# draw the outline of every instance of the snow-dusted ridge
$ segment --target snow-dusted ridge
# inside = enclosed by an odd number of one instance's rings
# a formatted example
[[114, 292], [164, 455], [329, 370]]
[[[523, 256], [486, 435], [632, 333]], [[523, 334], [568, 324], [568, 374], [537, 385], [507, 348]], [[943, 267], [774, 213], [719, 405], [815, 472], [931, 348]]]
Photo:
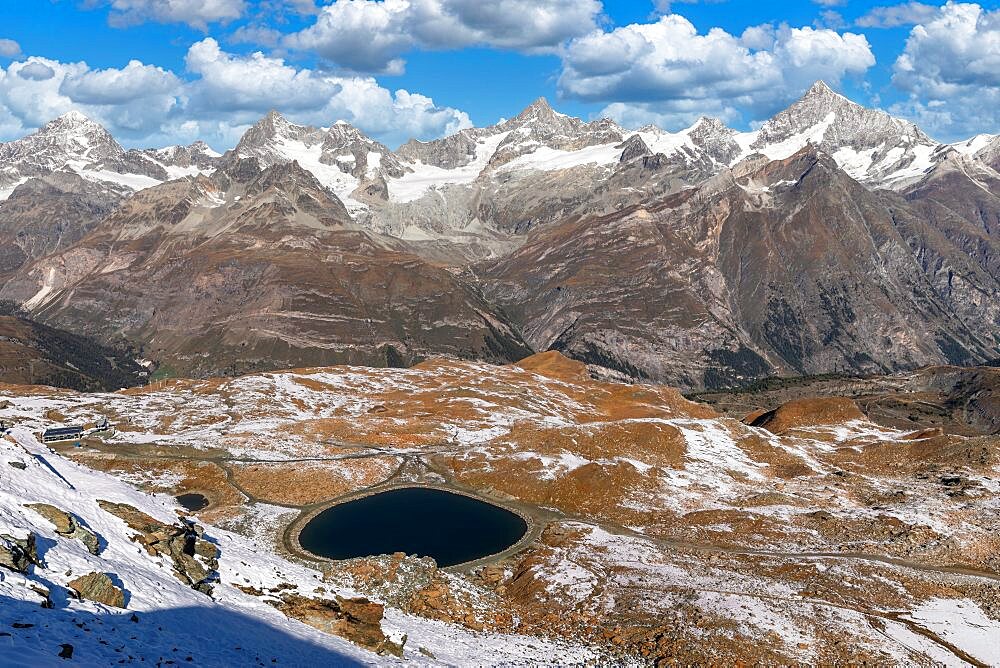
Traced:
[[757, 153], [773, 160], [786, 158], [811, 143], [832, 156], [853, 178], [875, 187], [902, 187], [927, 172], [951, 150], [979, 158], [996, 140], [996, 135], [979, 135], [964, 142], [940, 145], [911, 123], [852, 102], [818, 81], [796, 102], [752, 132], [736, 132], [715, 119], [705, 118], [676, 133], [651, 126], [629, 131], [606, 119], [587, 123], [555, 111], [541, 98], [516, 117], [486, 128], [470, 128], [436, 141], [411, 141], [394, 151], [371, 139], [346, 122], [338, 121], [325, 128], [295, 125], [273, 111], [251, 128], [232, 151], [221, 157], [201, 141], [190, 146], [127, 152], [100, 126], [78, 112], [69, 112], [25, 138], [0, 145], [0, 199], [8, 197], [25, 179], [65, 169], [126, 193], [151, 187], [165, 181], [213, 171], [218, 160], [255, 157], [264, 165], [296, 161], [342, 200], [354, 216], [384, 202], [406, 204], [450, 186], [467, 186], [491, 174], [538, 171], [545, 172], [597, 166], [612, 174], [620, 160], [622, 141], [639, 135], [650, 151], [679, 166], [707, 165], [719, 171]]
[[8, 198], [17, 187], [31, 178], [59, 172], [74, 173], [89, 181], [104, 184], [112, 191], [127, 194], [155, 186], [169, 180], [212, 171], [212, 161], [219, 156], [201, 141], [186, 147], [178, 146], [156, 149], [126, 151], [102, 126], [76, 111], [71, 111], [48, 123], [35, 132], [21, 139], [0, 144], [0, 200]]

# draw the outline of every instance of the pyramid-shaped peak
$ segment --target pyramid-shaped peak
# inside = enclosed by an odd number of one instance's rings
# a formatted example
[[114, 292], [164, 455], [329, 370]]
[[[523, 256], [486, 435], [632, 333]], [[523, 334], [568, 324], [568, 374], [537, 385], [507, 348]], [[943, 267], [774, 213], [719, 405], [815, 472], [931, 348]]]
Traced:
[[290, 123], [283, 115], [272, 108], [258, 123], [258, 125], [266, 125], [273, 128], [281, 127], [289, 125]]
[[347, 121], [343, 120], [338, 120], [329, 127], [328, 133], [332, 135], [342, 136], [363, 137], [365, 136], [363, 132]]
[[50, 121], [36, 131], [35, 135], [48, 138], [57, 142], [61, 142], [85, 136], [98, 143], [118, 145], [108, 131], [100, 124], [79, 111], [72, 110]]
[[554, 110], [545, 97], [539, 97], [534, 101], [519, 114], [515, 117], [514, 121], [523, 121], [535, 118], [550, 118], [563, 116]]
[[723, 121], [717, 118], [703, 115], [691, 127], [691, 131], [696, 132], [733, 132]]
[[50, 121], [42, 127], [41, 131], [52, 130], [61, 130], [69, 128], [95, 128], [103, 130], [103, 126], [91, 119], [80, 111], [75, 110], [71, 110]]
[[542, 111], [544, 110], [551, 111], [553, 110], [551, 106], [546, 97], [540, 96], [529, 105], [525, 110], [535, 110]]
[[246, 141], [259, 142], [280, 137], [295, 137], [317, 131], [310, 126], [300, 126], [291, 122], [276, 110], [271, 110], [245, 133], [241, 140], [241, 144]]
[[824, 80], [818, 80], [813, 83], [806, 93], [806, 96], [821, 95], [828, 95], [835, 92]]
[[[311, 126], [299, 126], [289, 122], [286, 118], [276, 111], [272, 110], [244, 133], [235, 149], [236, 153], [244, 158], [253, 155], [260, 157], [272, 152], [274, 145], [283, 141], [292, 140], [304, 141], [308, 144], [321, 142], [321, 132]], [[272, 160], [265, 158], [264, 165], [272, 164]]]
[[800, 102], [811, 102], [822, 103], [828, 101], [836, 101], [842, 104], [846, 102], [852, 105], [860, 107], [857, 103], [855, 103], [833, 89], [824, 80], [817, 80], [803, 95], [800, 99]]

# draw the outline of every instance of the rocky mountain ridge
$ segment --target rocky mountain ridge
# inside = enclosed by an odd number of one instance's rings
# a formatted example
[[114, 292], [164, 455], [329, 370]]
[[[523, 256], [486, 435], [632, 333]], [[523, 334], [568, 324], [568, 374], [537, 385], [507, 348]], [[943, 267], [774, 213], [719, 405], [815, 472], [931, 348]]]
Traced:
[[104, 127], [79, 112], [71, 111], [51, 121], [35, 132], [21, 139], [0, 144], [0, 200], [8, 198], [16, 188], [30, 179], [58, 173], [76, 174], [119, 194], [128, 194], [169, 180], [212, 170], [212, 160], [218, 156], [202, 141], [187, 147], [168, 147], [163, 149], [125, 150]]
[[[509, 362], [533, 351], [555, 349], [591, 364], [596, 373], [674, 383], [686, 388], [721, 387], [772, 374], [885, 373], [927, 364], [978, 364], [1000, 357], [1000, 223], [1000, 174], [988, 163], [998, 139], [985, 135], [959, 145], [938, 145], [912, 124], [854, 104], [819, 81], [800, 100], [752, 133], [739, 133], [708, 117], [675, 134], [650, 126], [630, 133], [609, 120], [586, 122], [559, 113], [541, 99], [514, 118], [431, 142], [408, 142], [395, 153], [344, 122], [323, 128], [296, 125], [273, 111], [249, 130], [234, 150], [216, 158], [202, 145], [141, 153], [145, 160], [191, 173], [134, 193], [115, 191], [95, 201], [93, 170], [32, 177], [0, 205], [1, 297], [17, 301], [44, 323], [77, 330], [109, 342], [125, 337], [182, 373], [201, 375], [326, 363], [409, 364], [437, 353]], [[72, 116], [57, 124], [85, 128], [87, 138], [71, 142], [53, 128], [40, 133], [102, 165], [142, 164], [82, 119]]]

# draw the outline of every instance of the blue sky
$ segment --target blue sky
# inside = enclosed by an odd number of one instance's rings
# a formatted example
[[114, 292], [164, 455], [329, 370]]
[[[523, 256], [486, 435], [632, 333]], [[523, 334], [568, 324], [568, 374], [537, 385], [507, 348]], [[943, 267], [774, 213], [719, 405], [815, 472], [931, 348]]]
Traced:
[[393, 146], [412, 136], [426, 139], [512, 115], [543, 94], [561, 111], [587, 118], [609, 115], [627, 126], [653, 122], [670, 129], [685, 127], [702, 114], [713, 115], [740, 129], [751, 127], [795, 100], [812, 81], [820, 77], [855, 100], [913, 120], [942, 141], [1000, 130], [1000, 19], [997, 2], [944, 3], [826, 0], [790, 2], [619, 0], [213, 0], [0, 0], [0, 140], [20, 136], [73, 107], [99, 120], [127, 145], [156, 145], [205, 138], [218, 149], [229, 148], [244, 129], [272, 107], [299, 122], [326, 125], [342, 117]]

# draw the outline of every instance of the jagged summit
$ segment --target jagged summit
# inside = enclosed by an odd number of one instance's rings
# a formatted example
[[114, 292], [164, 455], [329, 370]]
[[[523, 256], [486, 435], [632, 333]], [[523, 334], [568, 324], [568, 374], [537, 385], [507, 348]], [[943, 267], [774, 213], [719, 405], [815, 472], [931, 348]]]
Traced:
[[118, 151], [125, 152], [104, 126], [78, 111], [72, 110], [50, 121], [37, 130], [32, 136], [43, 138], [64, 138], [69, 141], [73, 141], [78, 146], [87, 147], [88, 143], [96, 142], [104, 145], [116, 147]]
[[499, 129], [506, 130], [526, 128], [537, 128], [546, 132], [567, 132], [583, 124], [581, 120], [555, 111], [545, 97], [539, 97], [517, 115], [495, 126]]
[[546, 97], [541, 96], [536, 99], [514, 118], [528, 119], [534, 117], [545, 116], [562, 115], [555, 111], [548, 101]]
[[[401, 176], [407, 171], [393, 151], [384, 145], [370, 138], [347, 121], [338, 120], [328, 128], [294, 124], [276, 111], [271, 111], [247, 131], [226, 160], [256, 158], [262, 167], [294, 162], [313, 174], [322, 185], [330, 189], [355, 213], [368, 206], [354, 196], [363, 184]], [[375, 189], [375, 196], [380, 190], [384, 194], [385, 185], [381, 182], [381, 187]]]
[[[752, 132], [737, 132], [715, 117], [703, 116], [683, 131], [669, 132], [651, 125], [629, 132], [608, 118], [589, 122], [556, 111], [544, 96], [536, 99], [515, 116], [488, 127], [464, 129], [440, 140], [408, 142], [395, 151], [371, 138], [348, 121], [335, 120], [327, 128], [295, 124], [274, 108], [249, 128], [229, 155], [237, 159], [255, 157], [264, 166], [295, 160], [357, 211], [373, 205], [365, 195], [350, 205], [355, 190], [365, 183], [365, 192], [383, 201], [396, 191], [406, 202], [439, 185], [472, 182], [482, 174], [502, 170], [549, 170], [618, 163], [622, 149], [614, 148], [638, 132], [649, 151], [696, 179], [706, 170], [718, 171], [756, 153], [770, 159], [785, 159], [809, 142], [831, 155], [854, 178], [872, 185], [895, 187], [917, 178], [939, 160], [939, 145], [913, 124], [849, 100], [824, 81], [818, 79], [795, 102]], [[101, 165], [109, 159], [136, 163], [109, 165], [106, 171], [143, 174], [160, 181], [215, 169], [218, 156], [204, 144], [125, 153], [106, 130], [75, 109], [46, 125], [35, 134], [53, 138], [37, 141], [63, 147], [46, 165], [88, 162]], [[964, 150], [972, 153], [982, 148], [985, 163], [995, 163], [997, 150], [985, 141], [970, 141]], [[9, 169], [0, 178], [0, 195], [23, 181], [25, 175]], [[31, 163], [39, 152], [36, 146], [20, 147], [24, 161]], [[395, 188], [391, 181], [419, 173], [411, 183]], [[12, 146], [0, 144], [0, 156], [11, 162]], [[133, 190], [146, 186], [146, 181], [133, 181], [127, 185]], [[557, 159], [553, 151], [568, 154]]]
[[939, 145], [911, 122], [894, 117], [882, 110], [867, 108], [837, 93], [822, 81], [818, 81], [796, 102], [763, 124], [749, 145], [750, 152], [758, 152], [772, 159], [784, 157], [806, 143], [813, 143], [832, 156], [855, 179], [887, 185], [905, 181], [924, 172], [933, 164], [932, 155]]
[[97, 123], [81, 112], [77, 110], [71, 110], [53, 119], [48, 125], [54, 124], [67, 125], [73, 125], [92, 124], [97, 125]]
[[854, 148], [871, 148], [882, 142], [889, 142], [893, 145], [903, 143], [935, 143], [911, 122], [896, 118], [881, 110], [867, 108], [835, 92], [824, 81], [816, 81], [803, 96], [789, 107], [769, 120], [761, 127], [754, 146], [763, 146], [769, 143], [785, 140], [793, 134], [814, 130], [823, 123], [826, 127], [818, 129], [823, 138], [841, 146], [848, 145]]
[[703, 128], [708, 128], [716, 130], [730, 130], [723, 121], [715, 117], [703, 115], [693, 124], [692, 129]]
[[844, 97], [833, 89], [823, 80], [816, 80], [804, 94], [802, 98], [829, 97], [833, 96]]

